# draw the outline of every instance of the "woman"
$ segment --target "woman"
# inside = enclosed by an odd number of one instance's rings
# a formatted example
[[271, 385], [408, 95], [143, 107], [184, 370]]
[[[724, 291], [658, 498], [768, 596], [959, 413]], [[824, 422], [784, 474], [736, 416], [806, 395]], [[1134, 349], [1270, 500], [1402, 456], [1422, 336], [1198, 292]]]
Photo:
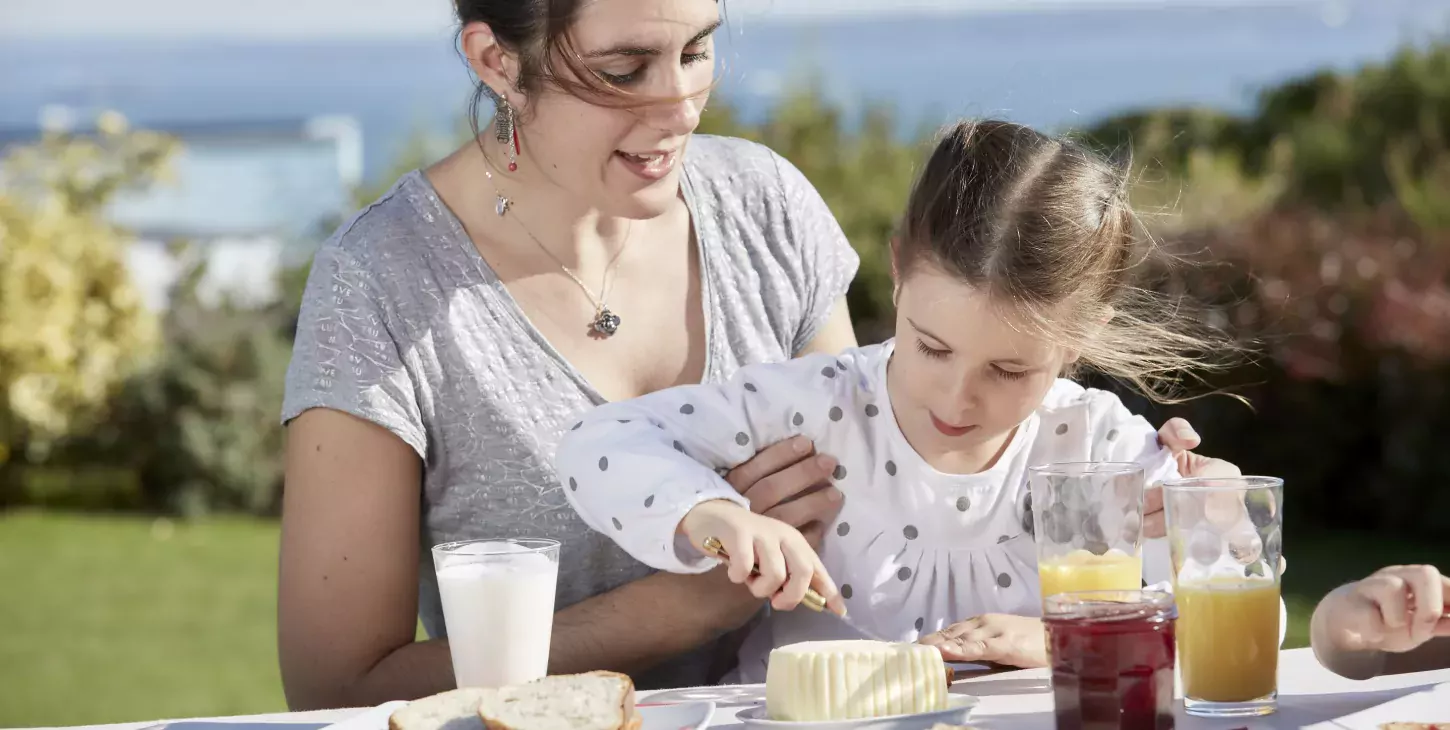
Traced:
[[[745, 364], [842, 349], [856, 344], [843, 298], [858, 261], [819, 195], [793, 166], [767, 149], [738, 140], [692, 137], [713, 78], [712, 33], [720, 22], [716, 0], [457, 0], [463, 51], [498, 106], [494, 127], [430, 168], [404, 176], [391, 191], [347, 223], [318, 251], [303, 306], [282, 419], [290, 424], [279, 585], [279, 651], [285, 692], [293, 709], [367, 705], [430, 694], [454, 686], [428, 544], [482, 536], [537, 535], [563, 541], [550, 672], [611, 668], [632, 673], [641, 688], [706, 683], [718, 640], [753, 617], [762, 602], [718, 573], [699, 576], [655, 574], [588, 529], [569, 508], [548, 458], [561, 433], [591, 406], [685, 383], [722, 380]], [[753, 507], [815, 534], [840, 508], [840, 494], [826, 485], [836, 463], [804, 442], [771, 445], [728, 476]], [[1164, 442], [1181, 452], [1198, 441], [1178, 420], [1164, 427]], [[434, 639], [415, 643], [416, 615]]]

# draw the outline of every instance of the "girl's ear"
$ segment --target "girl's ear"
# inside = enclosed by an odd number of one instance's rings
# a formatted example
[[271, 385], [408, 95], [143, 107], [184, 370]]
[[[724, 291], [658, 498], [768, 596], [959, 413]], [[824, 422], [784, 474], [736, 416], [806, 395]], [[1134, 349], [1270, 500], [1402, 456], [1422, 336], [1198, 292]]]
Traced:
[[[1097, 337], [1104, 327], [1106, 327], [1116, 314], [1115, 309], [1110, 304], [1092, 325], [1092, 330], [1088, 333], [1092, 337]], [[1069, 350], [1065, 353], [1064, 362], [1064, 366], [1070, 365], [1075, 363], [1081, 358], [1081, 352], [1076, 350]]]
[[891, 263], [891, 273], [893, 285], [892, 303], [894, 307], [898, 302], [901, 285], [901, 274], [898, 263], [899, 259], [898, 255], [900, 246], [900, 241], [899, 236], [893, 236], [890, 240], [890, 248], [889, 255]]

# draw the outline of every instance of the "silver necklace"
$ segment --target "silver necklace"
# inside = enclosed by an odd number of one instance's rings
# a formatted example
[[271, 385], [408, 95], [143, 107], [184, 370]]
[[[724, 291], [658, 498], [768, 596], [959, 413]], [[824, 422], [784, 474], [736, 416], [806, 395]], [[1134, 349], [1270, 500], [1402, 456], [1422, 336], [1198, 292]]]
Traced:
[[[515, 218], [519, 226], [538, 247], [555, 262], [566, 275], [570, 277], [588, 298], [595, 309], [595, 314], [590, 324], [590, 329], [599, 336], [608, 338], [614, 335], [622, 322], [621, 318], [608, 308], [607, 299], [611, 283], [611, 276], [621, 255], [632, 239], [632, 220], [627, 229], [624, 243], [619, 248], [606, 268], [601, 286], [601, 293], [597, 297], [589, 287], [545, 245], [541, 242], [523, 222]], [[492, 163], [485, 158], [485, 174], [496, 193], [495, 213], [500, 217], [504, 217], [511, 209], [514, 202], [500, 191], [490, 169]]]

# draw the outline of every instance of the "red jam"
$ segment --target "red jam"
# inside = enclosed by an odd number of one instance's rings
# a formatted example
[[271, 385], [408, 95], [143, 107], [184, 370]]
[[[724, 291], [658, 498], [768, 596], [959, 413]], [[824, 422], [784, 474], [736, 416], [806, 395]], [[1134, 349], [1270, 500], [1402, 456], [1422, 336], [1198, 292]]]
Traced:
[[1046, 599], [1044, 616], [1052, 675], [1057, 730], [1173, 730], [1176, 607], [1170, 594], [1153, 591], [1107, 591], [1103, 592], [1057, 594]]

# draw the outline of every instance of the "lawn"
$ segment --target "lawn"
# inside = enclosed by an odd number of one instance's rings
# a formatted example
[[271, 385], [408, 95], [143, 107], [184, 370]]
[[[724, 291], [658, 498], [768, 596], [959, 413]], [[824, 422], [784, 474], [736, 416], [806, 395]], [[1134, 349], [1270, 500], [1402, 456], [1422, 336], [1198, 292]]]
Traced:
[[[277, 534], [275, 523], [243, 519], [219, 519], [188, 525], [138, 518], [21, 512], [0, 516], [0, 583], [8, 589], [0, 610], [0, 727], [79, 724], [285, 710], [276, 664], [274, 607]], [[1393, 562], [1428, 561], [1450, 567], [1450, 546], [1416, 543], [1365, 533], [1326, 534], [1291, 530], [1286, 540], [1290, 562], [1284, 585], [1290, 613], [1289, 646], [1303, 646], [1307, 640], [1307, 619], [1318, 596], [1335, 585]]]

